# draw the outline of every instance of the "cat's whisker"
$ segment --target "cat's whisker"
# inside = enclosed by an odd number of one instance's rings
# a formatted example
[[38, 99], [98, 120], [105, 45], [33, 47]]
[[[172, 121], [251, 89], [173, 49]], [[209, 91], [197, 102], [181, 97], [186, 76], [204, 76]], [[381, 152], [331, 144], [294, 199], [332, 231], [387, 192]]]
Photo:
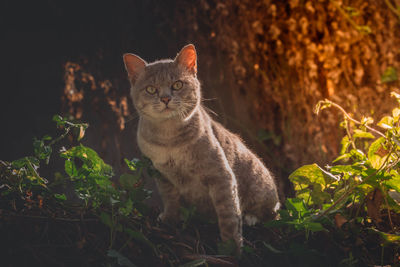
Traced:
[[217, 117], [219, 117], [219, 115], [211, 109], [208, 107], [203, 106], [204, 109], [206, 109], [206, 111], [211, 113]]
[[218, 98], [208, 98], [210, 99], [205, 98], [201, 98], [202, 103], [204, 101], [211, 101], [218, 100]]

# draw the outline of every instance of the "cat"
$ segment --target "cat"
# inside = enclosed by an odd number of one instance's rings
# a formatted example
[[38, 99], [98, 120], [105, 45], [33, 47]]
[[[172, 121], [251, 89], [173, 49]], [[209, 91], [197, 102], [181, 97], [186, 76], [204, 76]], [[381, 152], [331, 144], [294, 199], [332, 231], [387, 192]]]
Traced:
[[190, 44], [182, 48], [174, 60], [168, 59], [148, 63], [135, 54], [124, 54], [123, 58], [131, 87], [131, 96], [139, 117], [137, 140], [141, 152], [151, 160], [155, 168], [164, 176], [157, 180], [157, 186], [165, 208], [158, 218], [164, 222], [175, 222], [179, 216], [179, 209], [182, 204], [194, 205], [200, 213], [216, 216], [222, 241], [234, 240], [239, 253], [242, 246], [242, 220], [251, 225], [263, 220], [274, 219], [280, 206], [277, 188], [273, 177], [258, 157], [246, 147], [240, 138], [212, 119], [202, 105], [200, 83], [197, 77], [197, 55], [194, 45]]

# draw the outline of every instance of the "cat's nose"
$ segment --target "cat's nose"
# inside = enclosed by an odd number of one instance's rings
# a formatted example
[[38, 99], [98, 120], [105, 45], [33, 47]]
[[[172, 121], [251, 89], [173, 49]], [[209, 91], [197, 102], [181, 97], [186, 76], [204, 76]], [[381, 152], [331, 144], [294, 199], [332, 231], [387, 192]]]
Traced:
[[166, 105], [170, 102], [171, 98], [171, 96], [167, 95], [163, 95], [165, 96], [161, 96], [160, 99], [160, 100], [166, 104]]

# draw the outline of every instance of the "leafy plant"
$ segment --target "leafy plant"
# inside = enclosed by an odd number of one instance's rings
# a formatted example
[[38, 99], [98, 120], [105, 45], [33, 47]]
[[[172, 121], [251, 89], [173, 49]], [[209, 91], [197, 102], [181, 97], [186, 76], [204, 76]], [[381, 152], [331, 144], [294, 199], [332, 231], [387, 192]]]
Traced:
[[[370, 117], [364, 117], [359, 121], [351, 117], [340, 105], [328, 100], [320, 101], [317, 105], [315, 110], [316, 114], [327, 108], [335, 107], [341, 111], [345, 120], [340, 124], [346, 134], [341, 141], [340, 155], [331, 164], [323, 168], [316, 164], [306, 165], [299, 168], [290, 175], [289, 179], [293, 184], [296, 194], [296, 198], [288, 198], [285, 203], [285, 209], [280, 210], [280, 219], [265, 224], [269, 227], [288, 227], [294, 231], [305, 233], [305, 240], [308, 240], [310, 233], [324, 232], [351, 231], [344, 236], [354, 236], [359, 239], [361, 234], [367, 230], [371, 233], [377, 233], [381, 238], [382, 253], [385, 246], [399, 247], [399, 226], [394, 224], [392, 216], [400, 214], [400, 208], [398, 198], [400, 194], [400, 95], [396, 93], [391, 94], [397, 100], [399, 107], [392, 110], [391, 116], [385, 116], [377, 124], [381, 129], [380, 131], [372, 127], [373, 121]], [[360, 263], [351, 253], [339, 264], [349, 266]], [[380, 227], [385, 217], [387, 217], [389, 229]]]

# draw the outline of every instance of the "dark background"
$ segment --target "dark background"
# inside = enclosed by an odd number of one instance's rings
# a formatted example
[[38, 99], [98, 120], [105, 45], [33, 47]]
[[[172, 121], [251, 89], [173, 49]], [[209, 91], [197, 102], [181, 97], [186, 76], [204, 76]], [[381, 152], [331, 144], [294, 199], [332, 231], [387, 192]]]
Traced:
[[[1, 85], [0, 108], [1, 131], [0, 146], [0, 159], [13, 160], [31, 152], [32, 138], [41, 136], [48, 133], [54, 133], [54, 124], [51, 120], [52, 114], [60, 114], [62, 105], [61, 100], [64, 84], [64, 65], [67, 61], [78, 62], [87, 62], [98, 69], [101, 75], [110, 76], [119, 74], [125, 78], [121, 55], [125, 52], [133, 51], [151, 61], [169, 54], [165, 39], [160, 37], [159, 29], [164, 24], [152, 9], [155, 1], [62, 1], [40, 0], [38, 1], [2, 1], [0, 9], [1, 38], [0, 77]], [[158, 1], [157, 6], [165, 12], [174, 7], [173, 1]], [[121, 79], [122, 86], [129, 88], [125, 79]], [[170, 39], [169, 46], [177, 46]]]

